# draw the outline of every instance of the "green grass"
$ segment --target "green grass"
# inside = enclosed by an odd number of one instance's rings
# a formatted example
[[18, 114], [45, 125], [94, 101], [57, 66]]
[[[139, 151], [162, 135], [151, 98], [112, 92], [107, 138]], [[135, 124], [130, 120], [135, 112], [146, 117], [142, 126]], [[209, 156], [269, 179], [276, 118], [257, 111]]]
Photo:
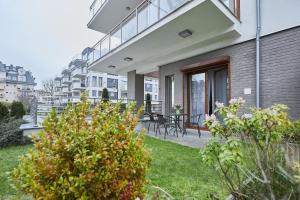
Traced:
[[[223, 199], [226, 195], [219, 177], [214, 170], [210, 169], [200, 160], [199, 149], [195, 149], [178, 145], [173, 143], [152, 138], [147, 137], [145, 142], [147, 147], [151, 152], [152, 158], [151, 167], [148, 176], [149, 183], [148, 184], [148, 196], [159, 190], [152, 186], [157, 186], [173, 196], [176, 199], [206, 199], [208, 193], [218, 194]], [[28, 145], [29, 146], [8, 147], [10, 148], [0, 149], [0, 199], [3, 198], [13, 197], [17, 195], [17, 193], [9, 184], [6, 172], [11, 171], [18, 163], [18, 157], [26, 153], [32, 146]]]
[[14, 196], [18, 195], [16, 191], [11, 187], [9, 182], [7, 172], [11, 171], [12, 169], [18, 165], [18, 157], [28, 152], [28, 150], [33, 146], [29, 145], [26, 145], [28, 146], [20, 146], [10, 147], [2, 149], [0, 149], [0, 199], [6, 199], [6, 197], [10, 196]]

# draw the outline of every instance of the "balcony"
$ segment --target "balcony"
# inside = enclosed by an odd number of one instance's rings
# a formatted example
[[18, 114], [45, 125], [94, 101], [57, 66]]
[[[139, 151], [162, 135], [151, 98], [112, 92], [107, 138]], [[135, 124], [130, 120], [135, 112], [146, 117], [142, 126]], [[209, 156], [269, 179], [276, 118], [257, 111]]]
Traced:
[[72, 82], [71, 78], [69, 77], [63, 77], [62, 80], [62, 84], [71, 84]]
[[87, 73], [87, 72], [86, 68], [76, 68], [76, 69], [72, 71], [72, 76], [75, 78], [82, 78], [86, 77]]
[[[187, 48], [195, 50], [219, 41], [233, 38], [235, 39], [240, 36], [239, 29], [240, 22], [238, 18], [239, 14], [238, 4], [239, 0], [213, 0], [209, 1], [203, 0], [182, 0], [174, 1], [161, 0], [157, 1], [145, 1], [141, 4], [95, 45], [92, 52], [89, 56], [88, 63], [91, 70], [102, 71], [110, 73], [117, 73], [121, 71], [125, 68], [129, 68], [135, 64], [143, 65], [157, 61], [158, 57], [163, 56], [167, 56], [171, 58], [169, 62], [175, 61], [176, 56], [173, 52], [177, 51], [177, 54], [184, 55], [179, 51]], [[186, 29], [189, 29], [192, 37], [184, 39], [177, 34]]]
[[[136, 7], [144, 0], [121, 0], [123, 1], [117, 0], [94, 0], [91, 6], [90, 7], [90, 11], [91, 19], [88, 24], [88, 28], [95, 30], [100, 32], [107, 33], [117, 24], [123, 19]], [[111, 14], [114, 13], [113, 15]]]
[[72, 85], [72, 89], [73, 91], [76, 90], [74, 91], [81, 90], [85, 90], [86, 89], [86, 85], [84, 83], [78, 82], [74, 82]]

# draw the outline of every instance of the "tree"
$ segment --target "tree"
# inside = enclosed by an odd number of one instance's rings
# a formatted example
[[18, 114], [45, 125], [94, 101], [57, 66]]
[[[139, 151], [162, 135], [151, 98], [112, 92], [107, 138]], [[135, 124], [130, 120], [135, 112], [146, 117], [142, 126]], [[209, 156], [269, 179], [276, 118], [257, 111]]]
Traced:
[[26, 114], [25, 108], [22, 102], [17, 101], [13, 101], [12, 105], [11, 106], [11, 115], [12, 117], [21, 118]]
[[9, 116], [9, 111], [7, 107], [8, 106], [6, 106], [2, 103], [0, 101], [0, 121], [1, 121]]
[[107, 88], [104, 88], [102, 92], [102, 101], [106, 102], [109, 101], [109, 94]]
[[42, 86], [43, 84], [43, 89], [45, 92], [47, 94], [52, 97], [53, 96], [54, 96], [55, 85], [55, 81], [53, 79], [49, 79], [44, 81], [43, 80]]

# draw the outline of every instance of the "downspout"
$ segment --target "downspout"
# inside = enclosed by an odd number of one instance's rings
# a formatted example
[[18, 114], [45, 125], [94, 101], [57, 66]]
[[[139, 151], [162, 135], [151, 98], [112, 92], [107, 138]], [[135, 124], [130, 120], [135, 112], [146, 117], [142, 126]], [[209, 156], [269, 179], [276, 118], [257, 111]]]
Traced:
[[261, 2], [260, 0], [256, 0], [256, 107], [259, 108], [260, 106], [260, 59], [261, 57], [260, 52], [260, 45], [261, 27]]

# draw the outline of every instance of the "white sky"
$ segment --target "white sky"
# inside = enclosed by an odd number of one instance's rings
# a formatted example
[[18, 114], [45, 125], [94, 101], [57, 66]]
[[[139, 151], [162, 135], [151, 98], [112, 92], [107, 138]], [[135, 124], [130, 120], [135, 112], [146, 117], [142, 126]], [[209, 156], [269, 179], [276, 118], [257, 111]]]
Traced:
[[87, 24], [89, 20], [89, 7], [91, 3], [89, 0], [0, 0], [0, 61], [6, 64], [10, 64], [22, 66], [31, 71], [36, 78], [37, 83], [40, 85], [41, 81], [56, 76], [70, 62], [73, 56], [81, 52], [85, 47], [94, 45], [102, 36], [102, 34], [87, 28]]

